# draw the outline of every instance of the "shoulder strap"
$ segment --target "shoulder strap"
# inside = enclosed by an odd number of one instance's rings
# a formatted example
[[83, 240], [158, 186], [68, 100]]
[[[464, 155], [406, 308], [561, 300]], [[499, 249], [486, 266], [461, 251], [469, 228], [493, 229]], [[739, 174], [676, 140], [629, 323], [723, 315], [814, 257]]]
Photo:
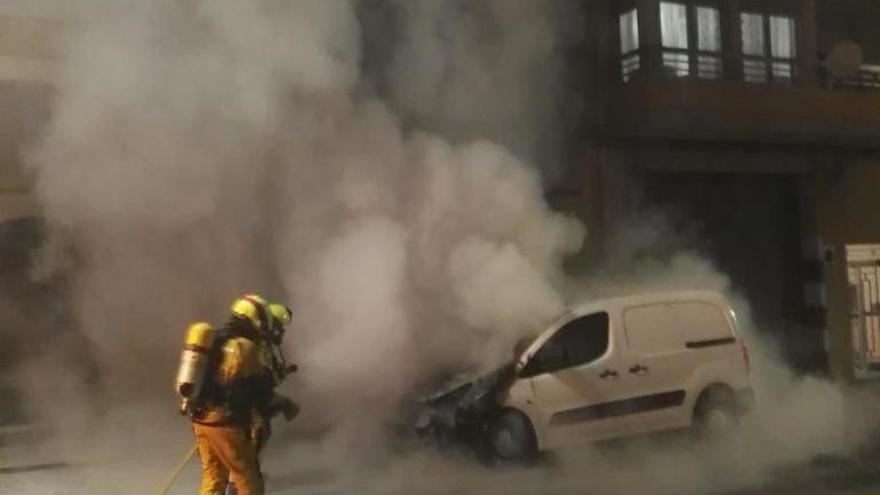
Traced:
[[[223, 357], [223, 349], [227, 342], [235, 338], [243, 338], [254, 341], [247, 331], [235, 325], [227, 324], [216, 331], [214, 343], [209, 354], [209, 360], [206, 372], [210, 382], [215, 382], [215, 377]], [[219, 386], [219, 384], [214, 383], [215, 386]]]

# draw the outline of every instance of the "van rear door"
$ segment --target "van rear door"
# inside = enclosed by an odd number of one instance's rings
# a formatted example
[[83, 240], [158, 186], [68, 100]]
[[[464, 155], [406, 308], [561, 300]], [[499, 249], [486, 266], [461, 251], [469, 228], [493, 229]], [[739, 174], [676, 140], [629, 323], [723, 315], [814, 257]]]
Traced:
[[700, 366], [714, 359], [711, 347], [735, 344], [731, 328], [721, 308], [711, 303], [700, 301], [673, 301], [627, 307], [622, 316], [627, 350], [623, 354], [624, 372], [621, 383], [636, 396], [634, 414], [629, 416], [629, 430], [634, 433], [686, 426], [691, 422], [691, 411], [686, 408], [688, 394], [695, 394], [695, 374]]

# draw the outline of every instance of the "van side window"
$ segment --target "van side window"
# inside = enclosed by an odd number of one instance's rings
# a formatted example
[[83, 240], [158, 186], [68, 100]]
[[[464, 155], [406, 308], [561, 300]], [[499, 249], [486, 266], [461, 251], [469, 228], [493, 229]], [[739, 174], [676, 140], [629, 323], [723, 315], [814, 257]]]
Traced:
[[520, 376], [528, 377], [583, 365], [593, 361], [605, 354], [609, 344], [609, 317], [607, 313], [599, 312], [578, 318], [566, 324], [555, 333], [541, 348], [533, 357]]

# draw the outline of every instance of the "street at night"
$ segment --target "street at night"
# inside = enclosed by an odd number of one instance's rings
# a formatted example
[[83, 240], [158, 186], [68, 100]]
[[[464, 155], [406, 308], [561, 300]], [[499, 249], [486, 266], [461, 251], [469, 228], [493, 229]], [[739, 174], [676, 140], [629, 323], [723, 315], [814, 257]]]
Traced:
[[880, 487], [880, 0], [0, 0], [0, 495], [178, 494], [503, 495], [870, 495]]

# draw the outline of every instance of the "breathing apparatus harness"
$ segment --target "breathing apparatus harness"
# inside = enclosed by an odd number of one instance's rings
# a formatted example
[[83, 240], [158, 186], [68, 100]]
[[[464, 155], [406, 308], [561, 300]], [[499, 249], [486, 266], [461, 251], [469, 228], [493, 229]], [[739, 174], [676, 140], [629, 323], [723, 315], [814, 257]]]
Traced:
[[[197, 423], [208, 407], [216, 407], [223, 411], [223, 422], [247, 422], [249, 406], [253, 404], [265, 404], [272, 397], [274, 388], [281, 384], [287, 376], [297, 370], [296, 365], [289, 365], [281, 346], [284, 330], [283, 325], [277, 324], [267, 311], [265, 305], [246, 295], [243, 299], [251, 303], [257, 310], [261, 332], [247, 319], [235, 315], [221, 328], [217, 330], [208, 358], [204, 388], [201, 400], [191, 405], [190, 416]], [[271, 376], [257, 375], [240, 380], [232, 384], [222, 384], [217, 381], [216, 376], [223, 357], [223, 348], [229, 340], [240, 337], [265, 345], [265, 355]]]
[[219, 383], [216, 376], [223, 357], [223, 348], [229, 340], [241, 337], [253, 340], [242, 321], [233, 318], [225, 325], [216, 331], [214, 343], [209, 352], [203, 393], [199, 401], [193, 404], [188, 412], [191, 419], [198, 422], [209, 408], [217, 408], [223, 411], [223, 422], [233, 421], [238, 422], [246, 419], [243, 411], [247, 397], [243, 397], [243, 383], [225, 384]]

